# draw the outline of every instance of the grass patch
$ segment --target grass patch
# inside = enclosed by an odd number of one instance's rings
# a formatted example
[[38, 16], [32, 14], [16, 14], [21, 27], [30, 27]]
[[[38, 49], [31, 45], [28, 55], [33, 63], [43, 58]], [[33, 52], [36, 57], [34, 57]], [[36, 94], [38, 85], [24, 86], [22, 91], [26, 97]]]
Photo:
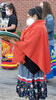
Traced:
[[54, 35], [54, 39], [56, 39], [56, 32]]
[[17, 31], [17, 35], [21, 36], [21, 32], [19, 31]]

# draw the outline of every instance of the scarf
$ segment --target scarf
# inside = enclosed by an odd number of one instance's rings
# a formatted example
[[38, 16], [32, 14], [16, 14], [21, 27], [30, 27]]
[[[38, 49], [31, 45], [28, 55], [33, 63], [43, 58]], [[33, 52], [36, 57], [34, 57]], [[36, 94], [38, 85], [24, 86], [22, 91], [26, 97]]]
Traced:
[[35, 22], [30, 26], [22, 32], [21, 37], [21, 41], [17, 41], [14, 49], [14, 55], [13, 59], [15, 62], [19, 62], [24, 64], [25, 62], [25, 55], [30, 59], [37, 65], [38, 65], [40, 69], [41, 69], [44, 74], [49, 74], [49, 73], [51, 70], [50, 65], [51, 61], [50, 60], [49, 45], [47, 31], [45, 25], [45, 21], [43, 20], [39, 20]]

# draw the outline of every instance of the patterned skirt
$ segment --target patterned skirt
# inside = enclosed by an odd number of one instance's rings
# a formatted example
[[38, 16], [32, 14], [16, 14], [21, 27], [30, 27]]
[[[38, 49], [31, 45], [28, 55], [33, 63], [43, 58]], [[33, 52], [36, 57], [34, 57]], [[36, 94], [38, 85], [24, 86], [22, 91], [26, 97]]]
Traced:
[[29, 98], [29, 100], [38, 100], [40, 98], [41, 99], [45, 99], [47, 96], [47, 87], [45, 79], [43, 76], [44, 75], [42, 71], [41, 70], [34, 75], [30, 72], [29, 71], [23, 64], [19, 64], [19, 72], [17, 84], [16, 89], [16, 91], [20, 98], [21, 97]]
[[56, 58], [55, 53], [54, 46], [49, 45], [51, 46], [49, 46], [50, 51], [51, 63], [51, 71], [47, 76], [46, 74], [46, 79], [50, 79], [55, 77], [53, 76], [56, 76]]

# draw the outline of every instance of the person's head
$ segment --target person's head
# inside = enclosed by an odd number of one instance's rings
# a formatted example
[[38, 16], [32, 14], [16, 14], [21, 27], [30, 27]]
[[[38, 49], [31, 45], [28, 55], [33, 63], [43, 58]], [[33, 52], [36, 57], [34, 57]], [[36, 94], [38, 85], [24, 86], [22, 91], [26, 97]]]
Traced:
[[36, 6], [36, 7], [29, 10], [27, 14], [27, 21], [26, 22], [28, 26], [35, 22], [35, 21], [43, 19], [42, 18], [42, 8], [40, 6]]
[[16, 13], [14, 5], [11, 3], [7, 5], [6, 5], [5, 9], [6, 11], [6, 15], [10, 16], [10, 15], [14, 14], [16, 17]]
[[44, 1], [40, 3], [40, 7], [42, 7], [43, 12], [42, 15], [44, 19], [48, 14], [51, 14], [54, 18], [51, 6], [49, 2], [45, 1]]

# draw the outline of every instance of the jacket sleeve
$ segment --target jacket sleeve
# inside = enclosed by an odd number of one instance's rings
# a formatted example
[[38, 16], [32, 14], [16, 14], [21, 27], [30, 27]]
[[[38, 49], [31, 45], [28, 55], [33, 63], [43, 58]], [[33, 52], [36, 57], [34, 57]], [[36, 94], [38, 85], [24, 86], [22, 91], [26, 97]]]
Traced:
[[54, 19], [52, 15], [50, 15], [45, 18], [46, 22], [46, 24], [47, 32], [50, 33], [53, 31], [55, 24]]

